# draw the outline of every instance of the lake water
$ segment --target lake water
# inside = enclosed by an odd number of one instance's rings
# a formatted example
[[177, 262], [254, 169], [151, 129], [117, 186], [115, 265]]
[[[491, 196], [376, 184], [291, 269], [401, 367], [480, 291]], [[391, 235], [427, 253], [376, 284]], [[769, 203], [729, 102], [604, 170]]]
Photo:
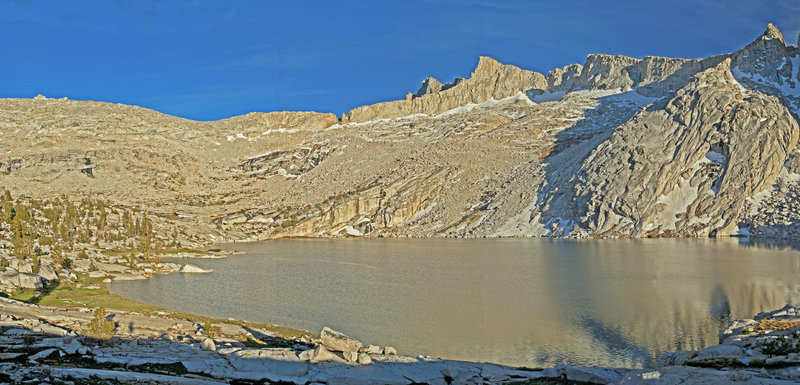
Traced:
[[181, 260], [214, 269], [214, 273], [157, 275], [146, 281], [117, 282], [109, 285], [112, 292], [155, 305], [201, 315], [273, 323], [317, 332], [325, 325], [370, 344], [395, 346], [401, 354], [434, 356], [533, 367], [561, 364], [646, 367], [661, 353], [674, 350], [697, 349], [717, 343], [717, 334], [731, 319], [748, 318], [761, 311], [773, 310], [800, 298], [800, 254], [795, 249], [743, 245], [737, 240], [693, 240], [679, 239], [575, 241], [538, 239], [360, 239], [352, 240], [291, 240], [227, 245], [222, 248], [245, 253], [218, 260]]

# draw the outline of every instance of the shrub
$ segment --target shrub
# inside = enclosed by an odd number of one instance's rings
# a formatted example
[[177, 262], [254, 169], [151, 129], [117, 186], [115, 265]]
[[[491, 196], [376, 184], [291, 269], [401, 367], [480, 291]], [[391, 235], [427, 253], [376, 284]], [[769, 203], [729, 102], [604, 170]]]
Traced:
[[94, 312], [93, 317], [87, 327], [85, 334], [87, 336], [94, 339], [108, 339], [113, 336], [115, 328], [114, 322], [106, 320], [106, 312], [104, 307], [99, 307]]
[[202, 325], [206, 335], [209, 337], [213, 338], [219, 336], [221, 332], [221, 327], [218, 325], [214, 324], [212, 320], [210, 318], [206, 318], [203, 323]]

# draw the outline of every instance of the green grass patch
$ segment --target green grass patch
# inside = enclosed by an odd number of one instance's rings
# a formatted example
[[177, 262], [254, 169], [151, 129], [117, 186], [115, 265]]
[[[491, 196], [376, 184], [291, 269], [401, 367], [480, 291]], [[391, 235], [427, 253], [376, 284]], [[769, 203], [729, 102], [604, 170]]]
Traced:
[[[201, 254], [206, 254], [207, 252], [202, 250], [186, 248], [164, 248], [161, 253], [164, 255], [184, 253]], [[103, 250], [103, 254], [110, 255], [128, 255], [132, 253], [137, 254], [144, 252], [138, 249], [115, 249], [113, 250]]]
[[[318, 335], [297, 329], [265, 323], [258, 323], [234, 320], [216, 319], [170, 310], [137, 301], [111, 293], [107, 289], [103, 281], [104, 277], [92, 278], [85, 274], [78, 274], [78, 282], [54, 282], [45, 289], [37, 291], [30, 289], [8, 294], [8, 298], [30, 303], [35, 303], [40, 305], [67, 308], [96, 308], [103, 307], [110, 311], [114, 310], [133, 312], [148, 315], [159, 315], [203, 323], [232, 324], [251, 329], [265, 329], [276, 335], [263, 343], [267, 346], [276, 348], [280, 343], [293, 344], [283, 339], [296, 339], [306, 335], [312, 338], [319, 338]], [[98, 288], [88, 288], [90, 285]]]

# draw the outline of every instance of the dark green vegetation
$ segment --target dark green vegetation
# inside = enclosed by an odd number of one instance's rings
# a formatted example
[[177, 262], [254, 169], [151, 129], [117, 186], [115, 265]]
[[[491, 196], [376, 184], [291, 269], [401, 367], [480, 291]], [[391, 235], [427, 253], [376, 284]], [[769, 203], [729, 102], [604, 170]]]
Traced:
[[800, 338], [800, 332], [796, 331], [793, 331], [790, 336], [779, 337], [779, 338], [763, 343], [759, 345], [763, 354], [772, 356], [777, 355], [786, 355], [792, 353], [800, 353], [800, 347], [797, 342]]
[[[25, 197], [14, 198], [9, 191], [3, 190], [0, 194], [0, 240], [10, 241], [12, 253], [16, 258], [32, 262], [36, 269], [40, 265], [39, 257], [47, 255], [55, 268], [70, 268], [72, 261], [67, 254], [75, 253], [75, 257], [87, 257], [87, 249], [104, 249], [115, 250], [118, 254], [121, 250], [132, 255], [142, 253], [147, 257], [164, 254], [167, 248], [172, 248], [173, 252], [180, 252], [179, 230], [175, 228], [167, 235], [163, 228], [158, 235], [150, 218], [145, 212], [116, 205], [104, 200], [88, 198], [75, 202], [65, 196], [48, 200], [41, 200]], [[5, 266], [9, 263], [4, 259], [0, 262]]]

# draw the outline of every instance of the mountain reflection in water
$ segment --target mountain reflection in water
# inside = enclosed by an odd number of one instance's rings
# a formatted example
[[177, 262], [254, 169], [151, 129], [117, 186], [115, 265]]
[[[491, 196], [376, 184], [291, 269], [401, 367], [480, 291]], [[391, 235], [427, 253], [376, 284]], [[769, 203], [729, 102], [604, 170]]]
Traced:
[[778, 308], [798, 298], [800, 253], [790, 248], [740, 245], [738, 240], [700, 240], [672, 239], [575, 241], [540, 239], [359, 239], [355, 240], [287, 240], [222, 246], [246, 252], [223, 260], [196, 260], [191, 263], [214, 269], [214, 274], [153, 276], [150, 280], [112, 283], [111, 291], [142, 301], [182, 311], [222, 318], [230, 317], [277, 324], [316, 331], [327, 325], [370, 344], [395, 345], [402, 354], [420, 354], [532, 367], [562, 364], [648, 367], [662, 352], [700, 348], [717, 343], [717, 334], [731, 319], [748, 318], [759, 312]]

